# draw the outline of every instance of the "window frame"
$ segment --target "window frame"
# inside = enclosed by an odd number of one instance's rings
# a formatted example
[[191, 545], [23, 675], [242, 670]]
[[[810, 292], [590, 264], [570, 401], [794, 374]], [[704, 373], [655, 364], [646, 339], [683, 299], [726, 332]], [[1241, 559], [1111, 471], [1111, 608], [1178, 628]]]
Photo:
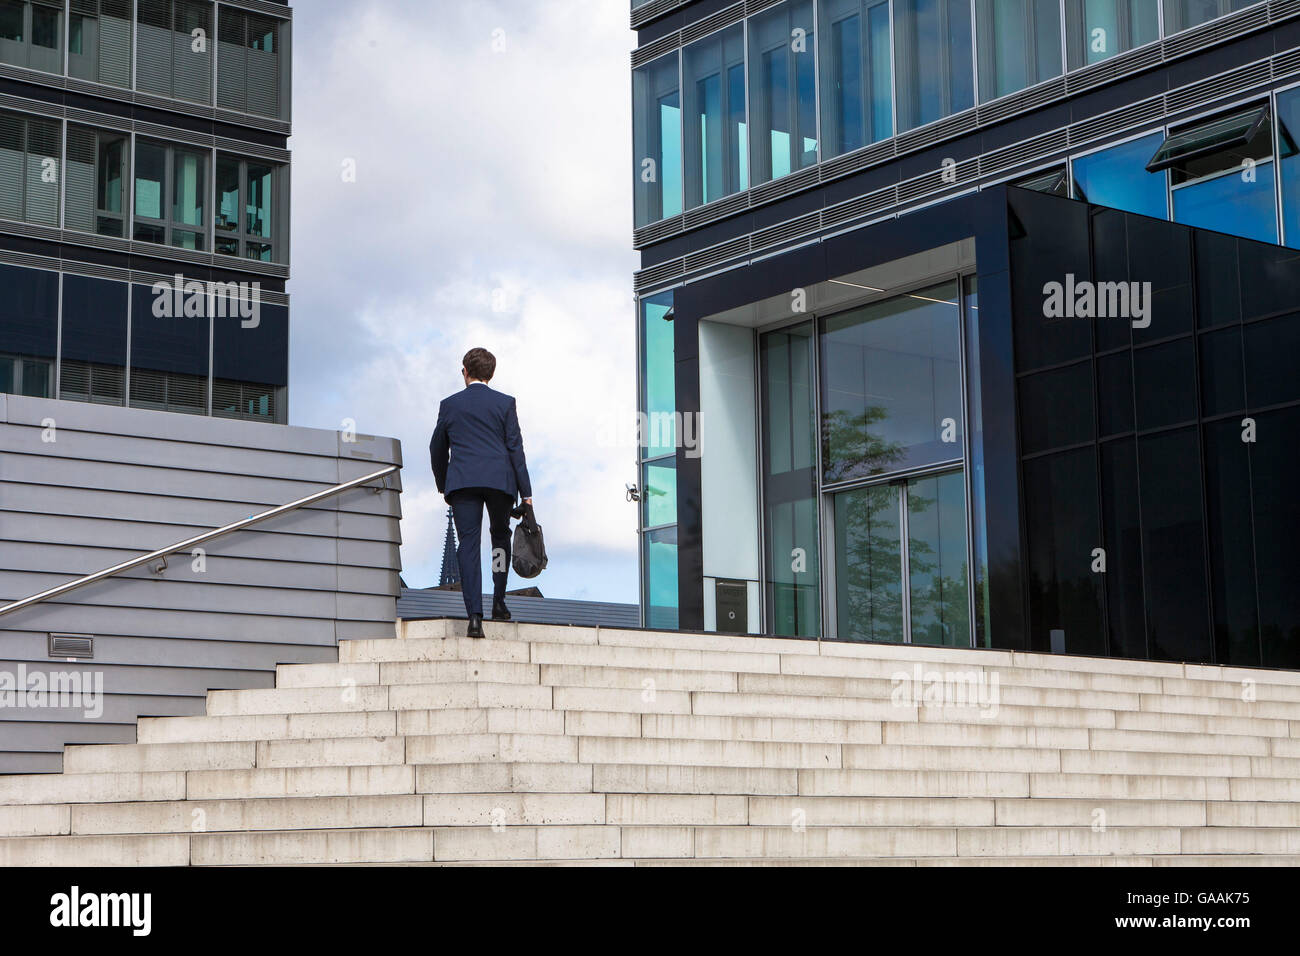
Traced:
[[[277, 239], [280, 217], [277, 213], [277, 202], [280, 191], [280, 165], [273, 162], [232, 153], [218, 152], [214, 166], [213, 191], [213, 254], [249, 261], [271, 263], [278, 261], [276, 256], [279, 246]], [[271, 192], [268, 204], [270, 223], [270, 235], [260, 236], [247, 231], [247, 219], [251, 194], [249, 172], [251, 165], [261, 165], [270, 170]], [[238, 200], [235, 229], [223, 229], [219, 226], [220, 196], [216, 171], [224, 160], [236, 162], [238, 169]], [[266, 245], [270, 256], [265, 259], [248, 255], [249, 245]], [[218, 243], [223, 240], [236, 242], [236, 251], [232, 253], [218, 251]]]
[[[683, 46], [679, 63], [680, 77], [678, 92], [682, 125], [681, 139], [683, 212], [689, 212], [746, 192], [754, 184], [750, 153], [751, 123], [749, 115], [749, 61], [747, 47], [748, 18], [708, 34]], [[700, 116], [701, 97], [697, 94], [700, 84], [716, 77], [718, 84], [718, 94], [720, 129], [720, 165], [722, 184], [720, 193], [712, 199], [708, 194], [707, 145], [688, 112]], [[719, 68], [688, 76], [688, 52], [693, 49], [703, 51], [709, 43], [719, 47]], [[743, 99], [744, 131], [738, 134], [732, 128], [733, 112], [731, 74], [738, 67], [742, 70], [741, 93]], [[727, 33], [738, 35], [739, 59], [727, 57]], [[732, 150], [736, 150], [739, 169], [732, 169]]]
[[[215, 201], [211, 162], [212, 150], [186, 144], [161, 141], [143, 137], [135, 137], [132, 151], [131, 202], [131, 241], [205, 254], [210, 253], [212, 238], [211, 216], [207, 215], [208, 204]], [[176, 160], [179, 153], [189, 153], [201, 158], [205, 186], [199, 193], [202, 204], [200, 211], [204, 222], [199, 227], [171, 219], [175, 206], [174, 193], [176, 186]], [[162, 149], [164, 153], [164, 178], [161, 185], [160, 210], [166, 214], [160, 220], [138, 214], [139, 149], [142, 145]], [[138, 237], [137, 231], [140, 224], [164, 229], [164, 240], [160, 242]], [[178, 245], [173, 241], [176, 232], [195, 234], [202, 240], [202, 245], [194, 249]]]
[[[56, 372], [57, 364], [54, 358], [11, 353], [0, 353], [0, 363], [8, 363], [11, 368], [12, 391], [0, 390], [0, 395], [9, 394], [28, 397], [53, 398], [57, 389], [56, 380]], [[26, 367], [33, 364], [44, 366], [46, 373], [47, 393], [42, 395], [29, 395], [24, 389], [26, 374]]]
[[[17, 149], [21, 169], [17, 181], [18, 218], [7, 220], [55, 229], [60, 229], [64, 175], [65, 124], [63, 120], [44, 115], [24, 113], [6, 109], [0, 111], [0, 115], [11, 117], [18, 127], [22, 145]], [[56, 176], [54, 187], [52, 218], [44, 219], [35, 217], [31, 210], [33, 199], [31, 161], [35, 158], [42, 169], [47, 159], [55, 162]], [[32, 150], [34, 126], [43, 125], [47, 132], [52, 131], [55, 149], [51, 151]]]
[[[18, 40], [4, 40], [0, 42], [22, 47], [21, 62], [1, 61], [20, 68], [53, 75], [64, 75], [66, 71], [66, 61], [64, 37], [66, 33], [65, 24], [67, 9], [65, 0], [10, 0], [15, 5], [21, 7], [22, 35]], [[35, 43], [35, 25], [37, 9], [42, 9], [56, 17], [54, 47]], [[51, 69], [33, 64], [33, 49], [48, 51], [58, 57], [58, 65]]]
[[[69, 225], [67, 216], [68, 180], [65, 174], [63, 185], [64, 229], [84, 235], [93, 235], [125, 240], [129, 238], [127, 231], [131, 222], [133, 210], [132, 206], [134, 153], [132, 146], [132, 135], [128, 132], [69, 122], [65, 130], [65, 141], [73, 129], [84, 130], [94, 136], [93, 186], [93, 202], [92, 215], [95, 223], [91, 230], [85, 230]], [[100, 190], [101, 162], [106, 137], [122, 144], [122, 156], [119, 170], [121, 177], [121, 211], [115, 212], [99, 206]], [[122, 230], [116, 234], [102, 232], [99, 227], [100, 221], [105, 219], [118, 221]]]
[[[1165, 138], [1145, 167], [1148, 172], [1171, 170], [1192, 160], [1207, 158], [1219, 153], [1250, 146], [1268, 126], [1271, 140], [1271, 101], [1267, 99], [1241, 109], [1233, 108], [1187, 122], [1182, 122], [1166, 127]], [[1172, 152], [1162, 158], [1162, 154], [1172, 141], [1213, 125], [1251, 116], [1253, 112], [1253, 118], [1245, 131], [1225, 141], [1198, 146], [1182, 152]], [[1213, 178], [1225, 170], [1203, 175], [1200, 179]], [[1270, 140], [1269, 147], [1270, 160], [1273, 152], [1273, 144]], [[1198, 181], [1193, 178], [1186, 183]]]

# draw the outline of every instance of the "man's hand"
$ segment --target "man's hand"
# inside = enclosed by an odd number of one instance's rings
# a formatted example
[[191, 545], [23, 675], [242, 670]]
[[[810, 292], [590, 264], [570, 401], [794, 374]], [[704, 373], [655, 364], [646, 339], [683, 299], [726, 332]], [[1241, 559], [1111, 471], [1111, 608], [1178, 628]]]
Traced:
[[527, 505], [532, 506], [533, 500], [531, 497], [523, 499], [523, 503]]

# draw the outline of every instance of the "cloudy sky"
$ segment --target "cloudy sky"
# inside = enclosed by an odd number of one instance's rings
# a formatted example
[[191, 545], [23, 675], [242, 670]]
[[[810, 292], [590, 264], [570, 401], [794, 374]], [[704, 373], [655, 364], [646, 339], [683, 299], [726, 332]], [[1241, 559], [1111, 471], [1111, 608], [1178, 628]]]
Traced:
[[[634, 481], [635, 315], [632, 293], [629, 52], [634, 43], [625, 0], [476, 0], [472, 4], [421, 0], [311, 0], [295, 3], [291, 424], [332, 429], [353, 418], [359, 432], [397, 437], [404, 444], [403, 566], [408, 585], [436, 585], [448, 512], [429, 471], [427, 448], [441, 398], [460, 388], [460, 357], [472, 346], [486, 346], [498, 356], [496, 387], [517, 397], [539, 519], [546, 530], [551, 568], [534, 582], [550, 597], [636, 602], [636, 507], [624, 501], [624, 483]], [[354, 183], [343, 174], [354, 164]]]

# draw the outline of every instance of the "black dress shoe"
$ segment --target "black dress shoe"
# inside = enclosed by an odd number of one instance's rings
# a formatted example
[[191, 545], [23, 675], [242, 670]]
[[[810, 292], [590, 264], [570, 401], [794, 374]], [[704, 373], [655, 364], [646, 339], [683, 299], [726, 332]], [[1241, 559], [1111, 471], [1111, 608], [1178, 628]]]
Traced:
[[509, 610], [503, 600], [496, 600], [493, 604], [491, 618], [494, 621], [510, 621], [512, 618]]
[[467, 636], [471, 638], [484, 638], [485, 636], [482, 625], [483, 618], [481, 614], [469, 616], [467, 631]]

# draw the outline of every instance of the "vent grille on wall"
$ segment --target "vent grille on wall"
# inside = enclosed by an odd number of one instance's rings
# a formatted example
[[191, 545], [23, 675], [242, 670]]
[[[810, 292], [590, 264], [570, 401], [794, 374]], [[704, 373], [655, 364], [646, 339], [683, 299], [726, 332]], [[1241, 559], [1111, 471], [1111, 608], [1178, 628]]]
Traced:
[[50, 633], [48, 640], [48, 657], [59, 659], [94, 659], [94, 638], [90, 635], [58, 634]]

